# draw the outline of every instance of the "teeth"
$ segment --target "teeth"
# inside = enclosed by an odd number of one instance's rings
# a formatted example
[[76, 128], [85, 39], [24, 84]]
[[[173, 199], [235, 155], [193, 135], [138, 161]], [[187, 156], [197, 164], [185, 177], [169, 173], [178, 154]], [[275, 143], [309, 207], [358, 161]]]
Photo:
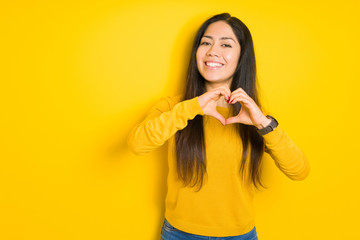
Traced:
[[213, 67], [217, 66], [221, 66], [223, 65], [219, 63], [207, 62], [206, 61], [206, 65], [209, 66]]

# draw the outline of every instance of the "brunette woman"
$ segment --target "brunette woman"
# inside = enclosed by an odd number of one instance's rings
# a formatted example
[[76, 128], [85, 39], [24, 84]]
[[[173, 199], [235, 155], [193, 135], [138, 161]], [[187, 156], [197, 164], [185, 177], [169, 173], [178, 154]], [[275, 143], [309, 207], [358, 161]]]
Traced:
[[219, 239], [257, 239], [255, 224], [253, 200], [255, 188], [261, 186], [261, 163], [264, 152], [272, 157], [277, 167], [292, 180], [302, 180], [309, 174], [309, 164], [304, 154], [284, 132], [274, 116], [270, 116], [260, 105], [256, 88], [256, 69], [254, 49], [251, 34], [243, 22], [227, 13], [223, 13], [212, 17], [203, 23], [197, 33], [193, 44], [184, 92], [182, 96], [165, 98], [156, 104], [148, 114], [145, 120], [136, 126], [129, 135], [128, 144], [135, 153], [142, 154], [147, 153], [168, 141], [168, 160], [169, 170], [167, 183], [168, 189], [165, 205], [166, 209], [164, 222], [161, 234], [161, 239], [210, 239], [215, 236]]

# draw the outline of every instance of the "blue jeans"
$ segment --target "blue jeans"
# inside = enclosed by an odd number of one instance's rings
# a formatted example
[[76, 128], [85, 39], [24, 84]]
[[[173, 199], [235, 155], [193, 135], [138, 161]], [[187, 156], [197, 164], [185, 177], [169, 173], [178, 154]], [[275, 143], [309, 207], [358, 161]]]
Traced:
[[165, 219], [162, 227], [161, 234], [161, 240], [258, 240], [256, 229], [255, 227], [249, 232], [245, 234], [236, 236], [220, 237], [214, 237], [198, 235], [187, 233], [177, 229], [174, 227]]

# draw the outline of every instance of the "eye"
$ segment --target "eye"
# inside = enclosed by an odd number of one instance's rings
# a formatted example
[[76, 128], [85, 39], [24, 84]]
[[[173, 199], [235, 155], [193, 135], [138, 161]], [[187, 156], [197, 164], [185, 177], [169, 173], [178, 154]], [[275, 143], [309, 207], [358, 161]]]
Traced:
[[232, 48], [232, 46], [228, 44], [223, 44], [222, 46], [230, 48]]
[[201, 42], [200, 46], [201, 45], [210, 45], [210, 43], [208, 42]]

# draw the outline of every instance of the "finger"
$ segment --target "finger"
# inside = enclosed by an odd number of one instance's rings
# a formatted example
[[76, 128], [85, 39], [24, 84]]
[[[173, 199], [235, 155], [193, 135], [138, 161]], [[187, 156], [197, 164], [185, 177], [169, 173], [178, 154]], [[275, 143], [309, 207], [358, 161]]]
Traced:
[[251, 102], [255, 103], [255, 101], [248, 95], [247, 94], [244, 90], [241, 89], [237, 90], [238, 91], [232, 93], [231, 96], [230, 103], [232, 99], [236, 97], [241, 96], [247, 99]]
[[219, 87], [214, 89], [214, 92], [215, 90], [218, 94], [219, 92], [220, 91], [223, 96], [227, 99], [229, 99], [229, 98], [231, 94], [231, 92], [228, 86], [229, 85], [223, 85]]
[[246, 94], [248, 96], [247, 92], [242, 88], [239, 88], [235, 90], [231, 93], [233, 94], [237, 93], [242, 92]]
[[225, 124], [228, 125], [226, 124], [238, 123], [239, 121], [239, 119], [235, 116], [236, 117], [231, 117], [227, 119], [226, 118]]
[[228, 85], [227, 84], [223, 86], [226, 92], [227, 92], [227, 96], [229, 96], [226, 98], [230, 98], [231, 94], [231, 91]]
[[246, 97], [242, 94], [238, 94], [237, 96], [231, 96], [229, 103], [231, 104], [235, 104], [236, 102], [240, 102], [242, 104], [248, 105], [252, 103], [251, 98]]
[[246, 97], [252, 99], [247, 93], [246, 91], [241, 88], [238, 88], [238, 89], [232, 92], [231, 95], [233, 96], [238, 94], [242, 94]]
[[216, 94], [224, 96], [227, 100], [228, 99], [230, 98], [230, 93], [231, 95], [230, 91], [228, 91], [223, 87], [219, 87], [221, 88], [217, 88], [215, 92], [216, 92]]
[[228, 85], [224, 85], [218, 88], [219, 90], [220, 88], [221, 93], [224, 97], [227, 102], [230, 98], [231, 94], [231, 92], [229, 88]]

